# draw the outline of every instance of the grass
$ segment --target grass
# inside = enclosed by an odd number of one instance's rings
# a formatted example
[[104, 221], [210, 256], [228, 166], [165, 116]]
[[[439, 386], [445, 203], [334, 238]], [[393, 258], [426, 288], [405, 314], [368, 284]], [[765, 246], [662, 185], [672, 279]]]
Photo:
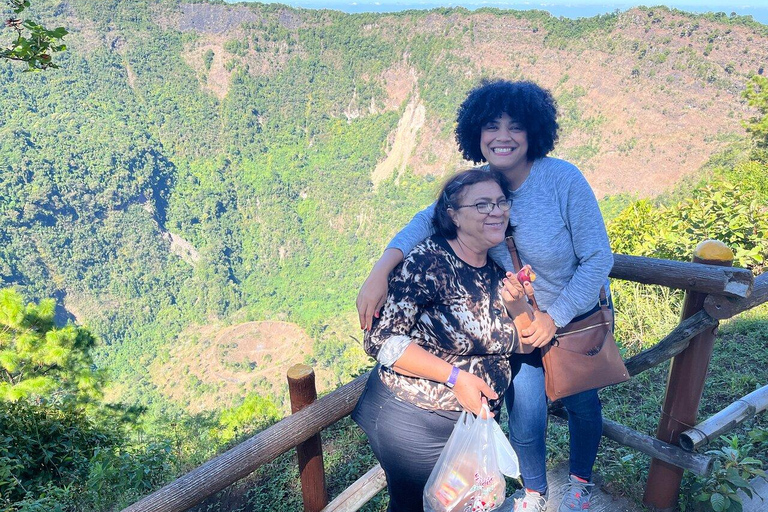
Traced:
[[616, 314], [616, 340], [625, 359], [655, 345], [675, 327], [679, 321], [683, 295], [680, 291], [662, 287], [625, 281], [614, 281], [611, 286]]

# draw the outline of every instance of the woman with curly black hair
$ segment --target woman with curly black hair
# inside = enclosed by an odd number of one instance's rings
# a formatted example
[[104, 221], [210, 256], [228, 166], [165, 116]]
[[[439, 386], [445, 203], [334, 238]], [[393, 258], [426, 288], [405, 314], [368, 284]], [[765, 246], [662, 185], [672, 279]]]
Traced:
[[[557, 108], [551, 93], [532, 82], [496, 80], [483, 82], [471, 91], [458, 110], [456, 136], [459, 148], [465, 158], [474, 162], [486, 162], [484, 169], [501, 172], [510, 182], [512, 207], [510, 214], [510, 224], [519, 256], [524, 264], [528, 264], [537, 272], [536, 291], [539, 309], [530, 328], [521, 333], [523, 343], [538, 349], [551, 341], [557, 328], [592, 312], [598, 306], [600, 287], [608, 288], [608, 277], [613, 261], [605, 226], [594, 195], [585, 178], [574, 164], [548, 156], [558, 138]], [[540, 350], [511, 357], [513, 379], [505, 398], [509, 414], [510, 439], [520, 458], [521, 471], [526, 489], [524, 497], [516, 501], [514, 511], [537, 512], [547, 510], [547, 492], [545, 439], [547, 408]], [[589, 510], [590, 481], [602, 431], [601, 406], [596, 389], [562, 399], [569, 415], [570, 447], [570, 479], [557, 512]], [[434, 210], [432, 206], [416, 215], [409, 225], [392, 240], [361, 289], [356, 301], [362, 329], [369, 329], [386, 296], [388, 274], [416, 244], [431, 234], [431, 220]], [[504, 244], [489, 250], [489, 256], [509, 270], [513, 265]]]

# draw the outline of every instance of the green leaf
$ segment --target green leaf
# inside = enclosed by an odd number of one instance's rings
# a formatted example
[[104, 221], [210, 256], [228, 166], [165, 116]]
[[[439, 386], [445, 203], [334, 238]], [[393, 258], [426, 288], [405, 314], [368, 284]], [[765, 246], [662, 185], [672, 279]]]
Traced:
[[741, 476], [736, 468], [729, 468], [726, 473], [726, 479], [731, 483], [738, 488], [742, 488], [749, 487], [750, 483]]
[[716, 512], [724, 512], [728, 509], [727, 500], [722, 494], [718, 493], [714, 493], [710, 498], [710, 502], [712, 509]]

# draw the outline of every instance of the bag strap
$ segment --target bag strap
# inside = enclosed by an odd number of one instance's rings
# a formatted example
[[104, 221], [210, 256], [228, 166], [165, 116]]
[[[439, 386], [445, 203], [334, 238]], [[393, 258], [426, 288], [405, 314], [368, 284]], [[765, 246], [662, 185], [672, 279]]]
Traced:
[[[520, 259], [512, 236], [506, 236], [505, 240], [513, 263], [513, 267], [516, 273], [519, 272], [522, 267], [522, 264]], [[539, 310], [537, 302], [535, 297], [536, 296], [532, 295], [528, 298], [534, 310]]]
[[608, 310], [608, 301], [606, 293], [605, 288], [604, 286], [601, 286], [600, 292], [599, 303], [601, 307], [601, 309], [606, 310]]
[[515, 244], [512, 236], [506, 236], [505, 241], [511, 257], [512, 259], [513, 265], [515, 272], [519, 272], [522, 267], [522, 264], [516, 249], [516, 245]]
[[[505, 238], [507, 247], [511, 256], [515, 272], [519, 272], [522, 267], [522, 263], [520, 259], [512, 236], [510, 235]], [[608, 310], [608, 302], [605, 287], [601, 286], [599, 300], [599, 302], [601, 309]], [[539, 310], [535, 297], [530, 297], [533, 309]]]

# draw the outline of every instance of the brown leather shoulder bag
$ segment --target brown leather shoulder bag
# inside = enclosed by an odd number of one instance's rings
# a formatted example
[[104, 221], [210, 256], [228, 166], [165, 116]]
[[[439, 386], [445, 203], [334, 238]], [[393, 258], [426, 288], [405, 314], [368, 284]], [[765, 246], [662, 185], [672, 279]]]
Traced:
[[[592, 314], [557, 329], [555, 336], [549, 344], [541, 348], [545, 375], [545, 391], [550, 400], [555, 400], [587, 390], [601, 388], [629, 380], [629, 375], [620, 354], [613, 335], [613, 314], [609, 307], [604, 286], [600, 292], [600, 308]], [[522, 265], [512, 237], [507, 237], [507, 243], [515, 270], [519, 271]], [[534, 298], [533, 307], [538, 309]]]

